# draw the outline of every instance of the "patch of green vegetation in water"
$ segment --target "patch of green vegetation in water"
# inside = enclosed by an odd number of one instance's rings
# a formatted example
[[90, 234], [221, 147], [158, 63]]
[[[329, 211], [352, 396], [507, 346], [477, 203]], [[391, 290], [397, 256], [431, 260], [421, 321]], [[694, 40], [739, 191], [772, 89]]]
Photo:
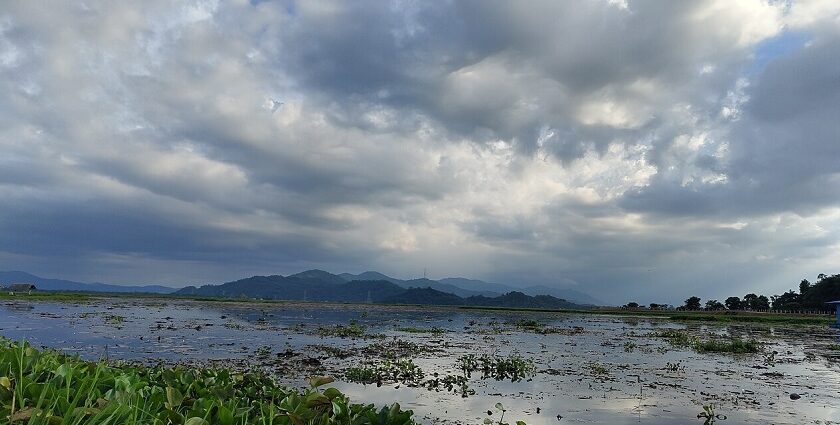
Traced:
[[361, 338], [366, 336], [366, 327], [356, 322], [352, 322], [348, 325], [337, 325], [330, 327], [319, 327], [317, 331], [318, 335], [323, 336], [346, 338]]
[[366, 354], [387, 359], [396, 359], [400, 358], [413, 357], [426, 352], [432, 351], [429, 347], [423, 346], [413, 342], [400, 339], [373, 343], [362, 349]]
[[515, 354], [505, 357], [499, 356], [479, 355], [470, 354], [461, 356], [456, 362], [460, 370], [469, 378], [473, 372], [481, 371], [483, 379], [492, 378], [499, 380], [504, 380], [508, 379], [514, 382], [518, 382], [524, 378], [530, 378], [536, 375], [536, 367], [533, 360], [527, 359]]
[[406, 358], [393, 360], [389, 359], [379, 363], [368, 364], [356, 367], [351, 367], [345, 370], [344, 375], [348, 381], [357, 383], [382, 385], [384, 383], [402, 383], [411, 386], [417, 386], [422, 383], [424, 374], [421, 368], [415, 364], [412, 359]]
[[655, 337], [666, 338], [670, 344], [676, 347], [687, 347], [692, 349], [699, 353], [722, 353], [745, 354], [758, 353], [762, 348], [761, 343], [753, 339], [747, 340], [733, 337], [729, 338], [718, 337], [714, 336], [708, 339], [702, 339], [691, 335], [687, 332], [683, 330], [673, 329], [663, 329], [648, 335]]
[[439, 335], [447, 332], [447, 330], [443, 328], [437, 327], [428, 328], [412, 327], [398, 327], [396, 331], [408, 333], [429, 333]]
[[350, 403], [349, 398], [336, 389], [329, 388], [322, 391], [317, 388], [333, 381], [328, 377], [313, 378], [308, 389], [302, 391], [279, 386], [267, 376], [255, 373], [238, 373], [224, 369], [167, 367], [163, 366], [147, 367], [93, 363], [52, 351], [36, 350], [27, 343], [14, 343], [2, 339], [0, 343], [0, 417], [12, 423], [25, 423], [30, 425], [75, 424], [130, 424], [226, 425], [273, 424], [360, 424], [407, 425], [414, 423], [411, 410], [402, 410], [397, 403], [378, 410], [372, 405]]

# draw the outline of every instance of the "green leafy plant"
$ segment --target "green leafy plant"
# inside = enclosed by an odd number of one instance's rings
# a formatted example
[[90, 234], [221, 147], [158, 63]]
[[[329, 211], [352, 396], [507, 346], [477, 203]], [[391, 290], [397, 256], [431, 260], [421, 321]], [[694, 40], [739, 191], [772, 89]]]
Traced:
[[508, 379], [514, 382], [520, 381], [524, 378], [532, 378], [536, 373], [536, 368], [533, 360], [527, 359], [515, 354], [506, 357], [483, 355], [479, 356], [471, 354], [461, 356], [456, 362], [460, 370], [469, 378], [473, 372], [479, 371], [482, 372], [482, 379], [493, 378], [497, 380], [504, 380]]
[[255, 373], [239, 373], [224, 369], [167, 367], [163, 366], [147, 367], [90, 362], [52, 351], [37, 350], [26, 343], [15, 343], [0, 339], [0, 422], [15, 424], [42, 425], [147, 424], [158, 425], [252, 425], [300, 425], [304, 424], [405, 425], [413, 424], [412, 413], [396, 404], [378, 409], [371, 405], [350, 403], [350, 399], [335, 388], [317, 389], [333, 381], [331, 377], [317, 377], [310, 380], [310, 387], [302, 391], [279, 386], [267, 376]]
[[703, 405], [703, 412], [697, 415], [697, 419], [705, 419], [704, 425], [709, 425], [714, 424], [716, 420], [725, 420], [728, 418], [724, 415], [718, 414], [715, 412], [715, 408], [714, 404]]
[[[500, 416], [498, 421], [495, 421], [489, 417], [483, 420], [484, 425], [510, 425], [504, 421], [504, 416], [507, 411], [501, 403], [495, 403], [495, 409], [500, 412]], [[516, 425], [527, 425], [522, 421], [516, 421]], [[488, 410], [487, 412], [488, 416], [492, 416], [494, 411]]]

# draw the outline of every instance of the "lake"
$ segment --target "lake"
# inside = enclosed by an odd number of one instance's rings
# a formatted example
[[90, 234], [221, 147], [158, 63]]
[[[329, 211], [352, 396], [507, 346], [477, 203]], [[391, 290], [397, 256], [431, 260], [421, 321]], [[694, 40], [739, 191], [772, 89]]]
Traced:
[[[698, 415], [712, 404], [718, 423], [840, 424], [840, 347], [837, 330], [820, 326], [684, 323], [661, 318], [606, 316], [586, 314], [467, 310], [454, 308], [296, 303], [211, 302], [159, 299], [104, 298], [77, 302], [29, 302], [25, 300], [0, 303], [0, 336], [76, 354], [90, 360], [103, 358], [136, 362], [226, 366], [241, 369], [261, 369], [289, 386], [304, 387], [308, 376], [329, 374], [338, 380], [332, 384], [356, 401], [381, 405], [396, 402], [413, 411], [420, 423], [481, 423], [485, 418], [500, 419], [494, 404], [503, 403], [506, 421], [522, 420], [529, 424], [606, 423], [641, 423], [646, 424], [705, 423]], [[760, 341], [762, 350], [754, 354], [702, 353], [662, 336], [673, 334], [705, 339], [736, 337]], [[476, 370], [467, 377], [460, 366], [469, 354], [478, 359], [519, 359], [534, 365], [535, 373], [516, 380], [486, 376]], [[347, 378], [352, 367], [392, 367], [401, 358], [409, 358], [422, 376], [386, 378], [371, 384], [356, 383]], [[459, 377], [451, 389], [436, 381]]]

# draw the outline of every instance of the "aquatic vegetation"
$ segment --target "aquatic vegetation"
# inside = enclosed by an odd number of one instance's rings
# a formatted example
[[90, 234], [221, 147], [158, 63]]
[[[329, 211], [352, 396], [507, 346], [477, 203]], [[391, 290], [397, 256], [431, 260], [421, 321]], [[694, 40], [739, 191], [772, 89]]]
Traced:
[[330, 356], [342, 359], [347, 358], [353, 355], [353, 354], [350, 350], [339, 347], [332, 346], [326, 345], [311, 345], [310, 348], [314, 350], [322, 352]]
[[527, 359], [515, 354], [506, 357], [496, 356], [467, 354], [459, 357], [456, 363], [461, 371], [469, 378], [472, 372], [478, 371], [482, 372], [482, 379], [493, 378], [497, 380], [504, 380], [508, 379], [514, 382], [520, 381], [524, 378], [530, 378], [536, 375], [536, 368], [533, 360]]
[[125, 321], [125, 317], [123, 316], [113, 314], [109, 314], [105, 316], [105, 322], [109, 324], [112, 324], [117, 325], [121, 324]]
[[530, 319], [521, 319], [513, 323], [514, 326], [522, 330], [535, 331], [539, 330], [545, 327], [545, 324], [536, 320]]
[[587, 367], [590, 372], [595, 375], [607, 375], [609, 372], [607, 368], [603, 365], [597, 362], [593, 362], [589, 364], [588, 363]]
[[696, 340], [692, 346], [695, 351], [702, 353], [709, 352], [716, 352], [742, 354], [747, 353], [758, 353], [761, 347], [760, 343], [754, 340], [746, 340], [738, 338], [720, 339], [715, 338], [707, 340]]
[[423, 346], [413, 342], [400, 339], [373, 343], [362, 349], [365, 354], [372, 356], [390, 359], [394, 359], [408, 357], [413, 357], [425, 352], [432, 351], [429, 347]]
[[400, 332], [413, 333], [421, 333], [442, 334], [447, 332], [446, 329], [438, 327], [427, 328], [413, 327], [400, 327], [395, 330]]
[[357, 323], [354, 321], [347, 325], [335, 325], [331, 327], [318, 327], [317, 334], [321, 336], [327, 336], [345, 338], [360, 338], [365, 336], [366, 327]]
[[690, 346], [694, 339], [684, 330], [674, 329], [669, 328], [660, 330], [647, 334], [646, 336], [658, 338], [666, 338], [670, 344], [676, 347], [685, 347]]
[[[510, 425], [504, 421], [504, 416], [507, 411], [501, 403], [496, 403], [495, 407], [497, 411], [501, 412], [499, 420], [495, 421], [489, 417], [483, 420], [484, 425]], [[515, 424], [518, 425], [525, 425], [525, 422], [521, 421], [516, 421]], [[492, 416], [494, 411], [488, 410], [487, 412], [488, 416]]]
[[317, 388], [333, 381], [328, 377], [313, 378], [308, 389], [301, 391], [276, 385], [273, 380], [264, 375], [252, 373], [237, 373], [225, 369], [148, 367], [86, 362], [74, 357], [51, 351], [38, 351], [28, 344], [0, 341], [0, 417], [11, 423], [26, 423], [31, 425], [62, 424], [161, 424], [195, 425], [300, 424], [374, 424], [407, 425], [414, 423], [411, 410], [402, 410], [398, 404], [377, 410], [373, 405], [352, 404], [347, 396], [332, 387], [322, 391]]
[[674, 329], [663, 329], [648, 335], [655, 337], [666, 338], [670, 344], [676, 347], [688, 347], [700, 353], [731, 353], [735, 354], [756, 353], [760, 351], [762, 345], [757, 341], [752, 339], [746, 340], [737, 337], [725, 338], [713, 336], [706, 340], [691, 335], [686, 331]]
[[626, 341], [624, 344], [624, 351], [630, 353], [628, 352], [633, 352], [637, 346], [636, 344], [630, 341]]
[[356, 367], [350, 367], [344, 371], [344, 376], [348, 381], [357, 383], [382, 385], [384, 383], [402, 383], [411, 386], [418, 386], [424, 377], [424, 373], [420, 367], [415, 364], [412, 359], [405, 358], [396, 360], [387, 360], [377, 363], [371, 363]]
[[676, 373], [685, 371], [685, 366], [679, 361], [673, 363], [669, 362], [666, 363], [665, 370]]
[[697, 419], [705, 419], [704, 425], [709, 425], [714, 424], [717, 419], [722, 421], [727, 419], [726, 415], [717, 414], [715, 411], [715, 404], [703, 405], [703, 412], [697, 415]]
[[255, 356], [258, 358], [263, 358], [263, 359], [268, 357], [271, 355], [272, 349], [270, 346], [259, 346], [255, 351]]
[[231, 321], [226, 321], [222, 326], [228, 329], [240, 330], [245, 329], [245, 326], [239, 323]]
[[436, 372], [433, 378], [428, 380], [423, 383], [423, 386], [429, 390], [440, 391], [444, 389], [451, 392], [455, 392], [460, 394], [462, 398], [465, 398], [476, 393], [475, 390], [469, 387], [469, 378], [464, 375], [446, 375], [440, 378]]

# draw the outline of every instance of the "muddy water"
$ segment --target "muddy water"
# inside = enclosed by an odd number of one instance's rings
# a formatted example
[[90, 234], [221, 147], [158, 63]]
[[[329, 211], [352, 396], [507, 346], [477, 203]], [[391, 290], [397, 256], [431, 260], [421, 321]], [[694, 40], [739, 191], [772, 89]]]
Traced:
[[[647, 424], [704, 423], [696, 416], [711, 403], [725, 423], [827, 424], [840, 422], [840, 355], [837, 331], [821, 327], [788, 327], [759, 324], [717, 325], [675, 323], [664, 319], [585, 315], [467, 311], [457, 309], [303, 304], [261, 304], [178, 301], [107, 299], [83, 303], [21, 302], [0, 304], [0, 336], [75, 353], [90, 359], [103, 358], [147, 362], [218, 364], [241, 368], [262, 368], [288, 385], [301, 386], [312, 374], [329, 374], [340, 378], [346, 368], [376, 359], [380, 353], [364, 349], [372, 344], [399, 340], [417, 343], [426, 350], [412, 357], [428, 377], [459, 374], [455, 361], [464, 354], [517, 355], [533, 360], [538, 369], [535, 377], [515, 382], [486, 379], [474, 374], [467, 385], [476, 393], [466, 398], [447, 389], [430, 390], [399, 383], [385, 383], [379, 387], [339, 381], [334, 383], [355, 401], [383, 404], [398, 401], [424, 423], [481, 423], [498, 401], [505, 405], [505, 420], [523, 420], [530, 424], [605, 423], [642, 423]], [[646, 336], [665, 328], [684, 329], [696, 336], [730, 335], [754, 338], [765, 344], [761, 353], [752, 355], [703, 354], [670, 345], [665, 339]], [[318, 329], [353, 321], [365, 326], [368, 338], [345, 338], [319, 335]], [[518, 328], [512, 323], [532, 318], [558, 331], [543, 335]], [[446, 333], [408, 333], [398, 328], [444, 328]], [[325, 346], [344, 349], [346, 357], [341, 358], [317, 348]], [[792, 392], [802, 397], [792, 401]]]

